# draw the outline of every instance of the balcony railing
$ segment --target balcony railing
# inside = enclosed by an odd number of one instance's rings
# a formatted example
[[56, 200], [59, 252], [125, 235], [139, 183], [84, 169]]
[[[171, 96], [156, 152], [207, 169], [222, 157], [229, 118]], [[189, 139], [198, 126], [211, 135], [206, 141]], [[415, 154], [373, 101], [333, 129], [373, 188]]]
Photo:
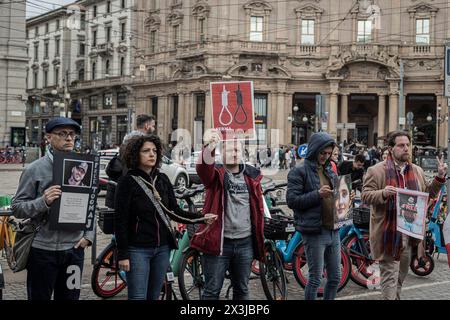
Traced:
[[300, 45], [298, 49], [298, 54], [302, 55], [309, 54], [307, 55], [313, 54], [318, 52], [318, 46], [314, 45]]
[[95, 47], [96, 52], [99, 54], [104, 55], [111, 55], [113, 52], [114, 48], [114, 44], [109, 42], [107, 43], [100, 44]]
[[432, 49], [433, 47], [429, 45], [416, 45], [412, 47], [412, 53], [415, 54], [420, 54], [418, 55], [425, 54], [430, 54], [432, 53]]
[[80, 90], [93, 88], [100, 87], [106, 87], [104, 86], [111, 87], [117, 85], [128, 85], [130, 84], [135, 80], [129, 76], [117, 76], [115, 77], [109, 77], [100, 79], [83, 81], [79, 81], [70, 89], [73, 90]]

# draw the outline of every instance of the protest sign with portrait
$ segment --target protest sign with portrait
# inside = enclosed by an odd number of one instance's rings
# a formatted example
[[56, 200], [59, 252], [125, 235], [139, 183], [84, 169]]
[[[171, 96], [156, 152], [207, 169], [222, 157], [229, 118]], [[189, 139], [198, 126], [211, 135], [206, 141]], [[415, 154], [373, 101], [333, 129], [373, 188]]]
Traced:
[[51, 230], [92, 230], [94, 226], [95, 211], [97, 203], [97, 199], [99, 178], [99, 157], [92, 155], [82, 155], [74, 153], [66, 153], [54, 151], [53, 179], [53, 184], [61, 186], [62, 195], [51, 205], [50, 226]]
[[421, 192], [398, 188], [397, 191], [397, 230], [402, 233], [418, 239], [423, 240], [425, 233], [425, 221], [426, 217], [429, 194]]
[[351, 197], [352, 185], [351, 174], [340, 176], [335, 178], [334, 206], [334, 228], [338, 229], [344, 226], [350, 225], [352, 224], [351, 207]]

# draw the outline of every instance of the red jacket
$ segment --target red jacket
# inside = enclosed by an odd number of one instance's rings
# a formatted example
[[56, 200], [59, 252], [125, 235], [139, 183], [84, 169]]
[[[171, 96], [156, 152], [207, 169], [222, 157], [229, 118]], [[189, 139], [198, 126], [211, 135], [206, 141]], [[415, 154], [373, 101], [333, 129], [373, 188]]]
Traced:
[[[224, 191], [224, 183], [225, 169], [223, 165], [212, 163], [211, 165], [204, 163], [202, 156], [203, 152], [209, 152], [204, 150], [202, 153], [196, 166], [197, 173], [205, 187], [205, 201], [203, 209], [203, 213], [213, 213], [218, 215], [217, 219], [211, 226], [201, 225], [196, 235], [191, 239], [191, 247], [199, 250], [207, 254], [216, 255], [221, 255], [223, 247], [224, 206], [226, 194]], [[264, 227], [264, 216], [263, 197], [261, 185], [262, 176], [259, 170], [252, 166], [246, 165], [244, 172], [244, 178], [248, 187], [250, 199], [250, 206], [254, 255], [256, 259], [263, 261], [264, 253], [264, 237], [263, 233]], [[211, 158], [214, 159], [214, 151], [212, 151]], [[210, 228], [203, 233], [202, 232], [205, 228]]]

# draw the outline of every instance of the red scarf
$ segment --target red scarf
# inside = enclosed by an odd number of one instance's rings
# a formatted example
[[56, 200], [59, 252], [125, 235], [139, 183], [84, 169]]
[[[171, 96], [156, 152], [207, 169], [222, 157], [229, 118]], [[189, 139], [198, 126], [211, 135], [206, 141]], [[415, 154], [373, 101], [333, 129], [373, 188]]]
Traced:
[[[384, 252], [389, 255], [393, 256], [395, 260], [400, 260], [400, 251], [402, 244], [402, 240], [401, 233], [397, 231], [397, 222], [396, 197], [389, 197], [386, 206], [386, 214], [383, 225]], [[391, 152], [390, 151], [386, 163], [386, 186], [402, 187], [400, 184], [400, 174], [396, 169], [394, 160]], [[418, 182], [415, 176], [411, 162], [408, 162], [404, 170], [404, 185], [406, 189], [413, 190], [419, 190]]]

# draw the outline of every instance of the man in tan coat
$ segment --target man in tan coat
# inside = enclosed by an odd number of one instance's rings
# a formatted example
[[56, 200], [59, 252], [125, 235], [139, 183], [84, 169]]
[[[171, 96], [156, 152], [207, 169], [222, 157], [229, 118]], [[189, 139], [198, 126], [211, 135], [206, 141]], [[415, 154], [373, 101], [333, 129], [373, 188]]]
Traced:
[[389, 300], [400, 299], [401, 288], [409, 267], [411, 246], [417, 245], [417, 240], [396, 231], [396, 198], [397, 188], [405, 188], [430, 193], [430, 197], [434, 197], [445, 182], [446, 165], [442, 159], [438, 159], [438, 174], [429, 185], [427, 182], [423, 170], [410, 162], [410, 136], [405, 131], [395, 131], [388, 134], [389, 155], [387, 159], [368, 169], [364, 182], [362, 197], [363, 202], [371, 205], [370, 232], [370, 242], [372, 258], [380, 262], [382, 298]]

